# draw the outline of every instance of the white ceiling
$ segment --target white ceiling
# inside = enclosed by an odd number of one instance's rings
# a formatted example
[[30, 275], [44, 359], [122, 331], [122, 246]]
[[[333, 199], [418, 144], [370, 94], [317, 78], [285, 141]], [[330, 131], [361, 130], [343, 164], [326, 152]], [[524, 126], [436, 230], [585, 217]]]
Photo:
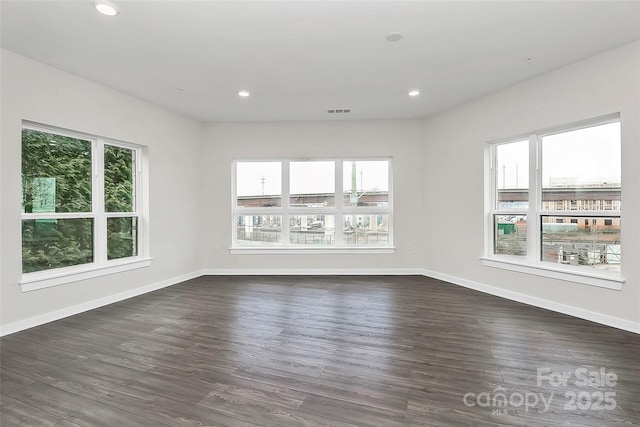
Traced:
[[[548, 71], [640, 38], [640, 2], [524, 1], [459, 2], [347, 1], [153, 1], [113, 0], [120, 8], [120, 14], [110, 18], [97, 13], [90, 1], [1, 1], [1, 47], [202, 121], [247, 121], [412, 118], [423, 117]], [[328, 115], [327, 108], [351, 108], [351, 114]], [[384, 38], [390, 32], [400, 32], [404, 37], [394, 44]], [[252, 96], [244, 100], [236, 94], [241, 88], [251, 91]], [[420, 97], [410, 98], [406, 93], [411, 89], [420, 89]]]

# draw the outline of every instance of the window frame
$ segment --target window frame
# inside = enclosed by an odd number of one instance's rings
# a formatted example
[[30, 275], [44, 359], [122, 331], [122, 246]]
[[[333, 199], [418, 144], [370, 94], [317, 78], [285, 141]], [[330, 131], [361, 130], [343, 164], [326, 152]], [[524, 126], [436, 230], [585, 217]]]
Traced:
[[[619, 271], [596, 271], [577, 266], [551, 263], [542, 260], [542, 218], [546, 216], [552, 217], [601, 218], [618, 218], [622, 223], [622, 210], [544, 210], [542, 202], [542, 139], [547, 136], [567, 132], [618, 122], [622, 125], [620, 115], [616, 113], [600, 117], [514, 137], [487, 143], [485, 149], [485, 237], [484, 254], [481, 258], [483, 265], [512, 271], [617, 290], [621, 289], [625, 279], [622, 274], [623, 265]], [[529, 186], [528, 190], [529, 200], [528, 209], [514, 210], [497, 210], [497, 201], [498, 187], [497, 182], [496, 147], [528, 139], [529, 145]], [[494, 253], [495, 241], [494, 219], [495, 215], [524, 215], [527, 219], [527, 254], [523, 256]]]
[[[81, 212], [21, 213], [20, 225], [26, 220], [49, 219], [85, 219], [89, 218], [93, 220], [93, 262], [21, 274], [19, 284], [23, 292], [30, 291], [134, 269], [150, 266], [152, 259], [149, 254], [148, 241], [148, 224], [145, 213], [146, 209], [144, 193], [145, 185], [146, 150], [143, 146], [113, 139], [24, 120], [21, 127], [21, 148], [22, 146], [22, 130], [26, 129], [84, 140], [91, 143], [91, 186], [91, 211]], [[105, 206], [104, 163], [104, 150], [106, 145], [132, 150], [135, 154], [135, 194], [132, 212], [107, 212]], [[137, 217], [137, 255], [111, 260], [107, 259], [107, 219], [115, 217]], [[22, 235], [20, 241], [22, 246]]]
[[[231, 223], [232, 227], [230, 253], [235, 254], [266, 254], [270, 253], [289, 254], [322, 253], [393, 253], [395, 249], [393, 243], [393, 157], [331, 157], [293, 158], [238, 158], [232, 160], [231, 171], [231, 204], [232, 208]], [[343, 195], [343, 162], [350, 161], [386, 161], [388, 165], [388, 207], [344, 206]], [[320, 161], [334, 161], [334, 187], [335, 201], [334, 206], [316, 207], [290, 207], [290, 162], [309, 162]], [[282, 201], [281, 206], [259, 207], [258, 208], [237, 206], [237, 164], [251, 162], [281, 162], [281, 193]], [[238, 246], [237, 241], [237, 216], [268, 215], [281, 215], [282, 233], [280, 246]], [[346, 245], [344, 241], [344, 215], [372, 215], [374, 214], [388, 215], [388, 244], [383, 246], [368, 246]], [[335, 224], [334, 244], [313, 246], [309, 245], [298, 245], [290, 243], [290, 224], [289, 217], [297, 215], [333, 215]]]

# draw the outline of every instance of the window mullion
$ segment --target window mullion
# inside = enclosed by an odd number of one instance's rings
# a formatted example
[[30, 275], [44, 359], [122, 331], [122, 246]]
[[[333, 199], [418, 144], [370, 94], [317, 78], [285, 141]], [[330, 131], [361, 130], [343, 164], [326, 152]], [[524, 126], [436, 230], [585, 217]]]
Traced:
[[92, 212], [60, 212], [56, 213], [22, 213], [22, 220], [29, 220], [58, 219], [74, 219], [95, 218], [95, 214]]
[[137, 255], [140, 256], [147, 254], [147, 249], [144, 243], [145, 233], [145, 224], [143, 223], [142, 208], [142, 187], [143, 189], [142, 181], [143, 177], [142, 162], [142, 150], [138, 148], [134, 149], [135, 161], [135, 166], [134, 175], [135, 179], [134, 194], [134, 204], [133, 208], [137, 216]]
[[498, 187], [496, 177], [496, 168], [495, 170], [497, 152], [496, 145], [491, 143], [488, 161], [489, 165], [489, 177], [490, 183], [488, 187], [491, 190], [489, 204], [490, 202], [489, 215], [486, 219], [485, 246], [485, 252], [487, 256], [492, 256], [495, 252], [496, 243], [494, 219], [498, 207], [497, 202], [497, 197]]
[[530, 135], [529, 140], [529, 206], [527, 222], [527, 258], [530, 262], [535, 263], [539, 262], [541, 250], [540, 243], [540, 226], [541, 220], [539, 214], [541, 203], [541, 168], [539, 162], [540, 146], [537, 135]]
[[343, 177], [343, 160], [336, 160], [335, 165], [335, 203], [336, 211], [334, 219], [334, 238], [336, 246], [344, 246], [344, 222]]
[[94, 168], [95, 168], [93, 175], [94, 189], [92, 193], [93, 211], [95, 215], [94, 236], [94, 246], [95, 261], [98, 265], [106, 263], [107, 257], [107, 222], [105, 213], [104, 190], [105, 192], [104, 175], [104, 141], [98, 138], [95, 142]]
[[236, 245], [238, 241], [238, 216], [241, 214], [238, 212], [237, 189], [237, 161], [233, 161], [232, 164], [231, 176], [232, 186], [231, 202], [232, 210], [231, 226], [232, 234], [232, 246]]
[[281, 178], [282, 208], [283, 212], [281, 221], [282, 227], [282, 246], [290, 246], [290, 166], [289, 160], [283, 160], [281, 163]]
[[336, 160], [334, 168], [335, 190], [335, 207], [338, 212], [342, 212], [344, 208], [343, 191], [343, 160]]
[[[389, 159], [388, 164], [387, 186], [388, 188], [388, 206], [391, 210], [393, 206], [393, 200], [394, 196], [393, 185], [394, 174], [393, 169], [393, 163], [392, 159]], [[393, 220], [391, 220], [389, 225], [390, 229], [389, 228], [390, 237], [391, 239], [392, 230], [392, 226]]]
[[104, 214], [105, 218], [135, 218], [140, 217], [140, 214], [137, 212], [105, 212]]
[[540, 216], [557, 217], [620, 217], [622, 211], [616, 210], [607, 211], [599, 210], [540, 210]]

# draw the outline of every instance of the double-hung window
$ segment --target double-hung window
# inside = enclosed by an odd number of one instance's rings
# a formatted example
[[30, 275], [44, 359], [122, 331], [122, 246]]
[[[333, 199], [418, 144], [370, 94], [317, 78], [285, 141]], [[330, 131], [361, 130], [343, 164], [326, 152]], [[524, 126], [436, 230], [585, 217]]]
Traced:
[[616, 115], [507, 141], [489, 144], [488, 169], [488, 183], [487, 254], [483, 259], [487, 265], [618, 289], [623, 280], [620, 275], [621, 259], [621, 152], [620, 119]]
[[31, 123], [24, 123], [22, 131], [22, 290], [31, 290], [127, 269], [148, 265], [143, 244], [142, 196], [142, 147], [134, 145]]
[[377, 159], [312, 159], [270, 160], [239, 160], [233, 162], [233, 215], [232, 252], [236, 253], [278, 251], [347, 251], [366, 250], [383, 252], [392, 250], [392, 225], [391, 158]]

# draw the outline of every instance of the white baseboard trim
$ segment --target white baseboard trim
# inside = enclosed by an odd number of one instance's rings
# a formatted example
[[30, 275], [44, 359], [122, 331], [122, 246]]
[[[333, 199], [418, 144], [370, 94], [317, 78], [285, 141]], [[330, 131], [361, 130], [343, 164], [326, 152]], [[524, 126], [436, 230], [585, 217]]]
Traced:
[[599, 313], [575, 307], [528, 295], [515, 292], [473, 281], [429, 270], [423, 270], [422, 275], [489, 294], [541, 308], [546, 309], [579, 318], [631, 332], [640, 334], [640, 323], [638, 323]]
[[204, 275], [419, 275], [433, 278], [475, 290], [537, 307], [542, 308], [616, 328], [640, 334], [640, 323], [638, 323], [571, 306], [532, 296], [511, 291], [501, 288], [429, 270], [412, 268], [388, 269], [210, 269], [202, 271]]
[[190, 273], [168, 279], [116, 294], [50, 312], [46, 313], [19, 321], [0, 326], [0, 336], [4, 336], [67, 317], [140, 295], [180, 283], [203, 275], [202, 270]]
[[116, 294], [15, 322], [0, 326], [0, 336], [4, 336], [100, 307], [160, 289], [206, 275], [346, 275], [417, 275], [429, 277], [492, 295], [557, 312], [635, 333], [640, 334], [640, 323], [630, 321], [528, 295], [515, 292], [473, 281], [429, 270], [414, 268], [383, 268], [379, 269], [209, 269], [201, 270], [168, 279]]
[[423, 275], [424, 270], [417, 268], [383, 268], [379, 269], [211, 269], [203, 270], [204, 275], [222, 276], [223, 275], [366, 275], [372, 276], [375, 275]]

